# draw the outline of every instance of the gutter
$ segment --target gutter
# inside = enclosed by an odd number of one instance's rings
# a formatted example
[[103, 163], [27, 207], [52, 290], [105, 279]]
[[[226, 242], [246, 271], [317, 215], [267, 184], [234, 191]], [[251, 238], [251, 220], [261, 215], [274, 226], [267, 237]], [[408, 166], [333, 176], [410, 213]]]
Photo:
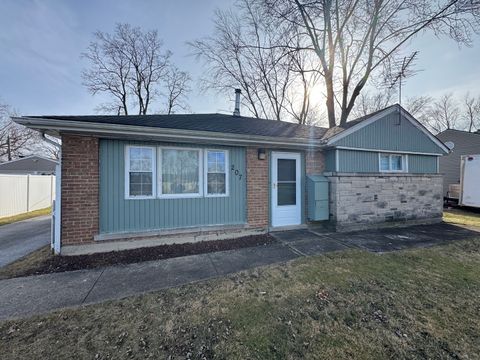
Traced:
[[54, 146], [59, 150], [61, 151], [61, 144], [57, 143], [46, 137], [45, 132], [41, 131], [41, 135], [42, 139], [53, 146]]
[[53, 205], [53, 218], [51, 224], [51, 249], [55, 255], [59, 255], [61, 251], [61, 189], [62, 191], [61, 182], [62, 176], [61, 172], [62, 164], [62, 155], [61, 157], [62, 149], [61, 144], [59, 144], [46, 137], [44, 131], [41, 131], [41, 136], [43, 140], [55, 147], [59, 150], [59, 157], [58, 162], [56, 166], [55, 177], [55, 199]]
[[324, 143], [322, 140], [316, 139], [311, 142], [304, 138], [296, 138], [274, 137], [254, 135], [248, 135], [206, 131], [198, 131], [164, 128], [148, 127], [129, 125], [107, 124], [47, 119], [43, 118], [15, 117], [11, 117], [15, 122], [44, 133], [49, 130], [56, 131], [74, 132], [80, 134], [89, 134], [107, 137], [117, 136], [120, 137], [140, 137], [144, 139], [153, 140], [177, 141], [181, 140], [189, 142], [201, 140], [201, 141], [237, 145], [273, 145], [281, 147], [310, 148], [322, 148]]

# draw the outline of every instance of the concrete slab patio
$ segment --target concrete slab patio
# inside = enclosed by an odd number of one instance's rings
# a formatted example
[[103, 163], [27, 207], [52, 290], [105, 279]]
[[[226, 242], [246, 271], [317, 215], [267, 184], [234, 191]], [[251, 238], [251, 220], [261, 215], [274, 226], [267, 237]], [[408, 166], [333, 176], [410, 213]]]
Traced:
[[17, 317], [23, 317], [47, 312], [56, 309], [100, 302], [167, 288], [226, 275], [260, 266], [284, 262], [303, 256], [309, 256], [355, 248], [375, 252], [384, 252], [416, 247], [425, 247], [480, 236], [478, 232], [447, 224], [406, 227], [350, 233], [316, 233], [305, 229], [271, 233], [279, 241], [270, 245], [169, 259], [90, 270], [85, 270], [17, 278], [0, 281], [0, 320]]

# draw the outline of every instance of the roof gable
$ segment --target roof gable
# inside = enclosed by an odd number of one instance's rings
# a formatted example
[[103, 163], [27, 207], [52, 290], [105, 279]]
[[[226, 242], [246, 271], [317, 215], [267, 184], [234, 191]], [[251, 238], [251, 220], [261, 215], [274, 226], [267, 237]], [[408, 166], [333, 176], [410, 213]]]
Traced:
[[353, 121], [353, 124], [343, 131], [334, 135], [328, 139], [327, 144], [332, 146], [339, 147], [405, 152], [410, 152], [441, 155], [448, 153], [448, 148], [405, 110], [400, 105], [394, 105], [383, 110]]

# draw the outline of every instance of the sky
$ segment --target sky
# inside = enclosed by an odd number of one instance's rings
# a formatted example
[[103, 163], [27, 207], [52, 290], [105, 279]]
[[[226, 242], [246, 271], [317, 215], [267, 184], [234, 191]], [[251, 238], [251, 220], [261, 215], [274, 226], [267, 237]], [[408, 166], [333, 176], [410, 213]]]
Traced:
[[[95, 109], [104, 99], [93, 97], [81, 83], [81, 72], [88, 64], [80, 56], [92, 39], [95, 31], [111, 32], [117, 23], [129, 23], [134, 26], [139, 26], [146, 30], [157, 29], [167, 49], [173, 51], [173, 59], [178, 67], [191, 73], [194, 80], [189, 98], [190, 107], [193, 112], [231, 112], [233, 108], [232, 97], [211, 92], [201, 93], [198, 81], [204, 69], [202, 63], [193, 57], [186, 42], [210, 35], [213, 30], [213, 15], [216, 8], [224, 9], [232, 6], [235, 0], [80, 0], [0, 0], [0, 103], [8, 103], [22, 115], [73, 114], [93, 114]], [[411, 47], [420, 51], [416, 67], [421, 70], [415, 77], [409, 79], [403, 90], [405, 96], [429, 95], [438, 96], [447, 92], [463, 93], [467, 91], [478, 94], [480, 80], [480, 37], [475, 37], [472, 48], [460, 47], [453, 41], [446, 39], [438, 39], [430, 35], [417, 37]]]

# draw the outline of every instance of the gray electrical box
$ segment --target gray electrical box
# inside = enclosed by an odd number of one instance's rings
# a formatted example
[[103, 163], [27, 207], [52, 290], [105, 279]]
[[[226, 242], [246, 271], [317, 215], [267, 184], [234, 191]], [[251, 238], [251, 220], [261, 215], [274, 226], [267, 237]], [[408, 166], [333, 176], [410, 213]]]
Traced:
[[329, 220], [329, 185], [328, 180], [325, 176], [319, 175], [307, 175], [307, 187], [308, 209], [308, 219], [312, 221]]

